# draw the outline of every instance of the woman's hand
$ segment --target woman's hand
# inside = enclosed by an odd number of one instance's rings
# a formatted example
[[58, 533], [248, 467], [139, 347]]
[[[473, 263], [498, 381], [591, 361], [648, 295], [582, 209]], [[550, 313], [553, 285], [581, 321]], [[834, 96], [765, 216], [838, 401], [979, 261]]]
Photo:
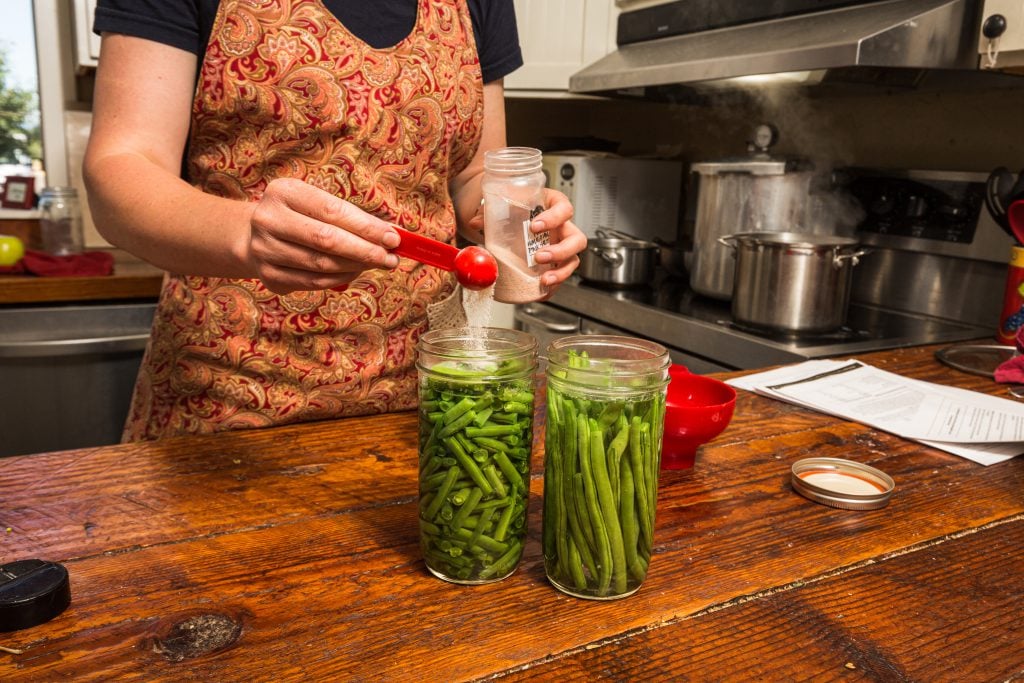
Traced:
[[359, 272], [372, 268], [395, 268], [399, 262], [398, 256], [387, 251], [400, 243], [400, 237], [389, 223], [363, 211], [354, 205], [300, 180], [281, 177], [269, 183], [253, 211], [246, 256], [254, 272], [273, 293], [282, 294], [300, 290], [325, 289], [349, 283]]
[[544, 200], [546, 209], [533, 219], [530, 229], [535, 234], [548, 232], [550, 239], [550, 245], [543, 248], [533, 256], [538, 264], [551, 264], [552, 268], [543, 274], [542, 282], [548, 291], [548, 297], [563, 282], [568, 279], [581, 262], [578, 255], [587, 248], [587, 237], [571, 220], [574, 210], [567, 197], [561, 192], [546, 187]]

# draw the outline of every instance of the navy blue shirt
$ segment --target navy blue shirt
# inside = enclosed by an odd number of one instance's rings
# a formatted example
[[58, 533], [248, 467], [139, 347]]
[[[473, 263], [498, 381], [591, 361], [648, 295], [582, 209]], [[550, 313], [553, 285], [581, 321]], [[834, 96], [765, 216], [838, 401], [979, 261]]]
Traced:
[[[202, 62], [220, 0], [98, 0], [95, 14], [94, 31], [99, 34], [105, 32], [120, 33], [151, 40], [192, 52]], [[473, 26], [484, 83], [501, 79], [523, 64], [518, 38], [513, 0], [467, 0]], [[418, 0], [323, 0], [325, 6], [355, 35], [374, 48], [383, 48], [397, 44], [411, 32], [415, 24]]]

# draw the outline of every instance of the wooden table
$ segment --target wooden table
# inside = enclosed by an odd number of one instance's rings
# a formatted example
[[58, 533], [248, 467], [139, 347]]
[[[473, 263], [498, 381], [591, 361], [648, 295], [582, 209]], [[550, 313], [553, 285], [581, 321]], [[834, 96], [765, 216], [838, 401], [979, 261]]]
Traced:
[[[469, 588], [445, 583], [427, 574], [417, 544], [415, 413], [0, 459], [0, 527], [4, 562], [27, 558], [61, 560], [71, 572], [73, 605], [46, 625], [0, 635], [0, 645], [21, 653], [0, 653], [0, 680], [303, 681], [610, 680], [745, 680], [1001, 681], [1024, 676], [1024, 458], [986, 467], [881, 432], [741, 392], [734, 421], [721, 437], [701, 451], [693, 470], [662, 473], [654, 553], [647, 581], [633, 597], [605, 603], [561, 595], [545, 580], [540, 553], [541, 455], [534, 457], [530, 532], [524, 562], [513, 576], [496, 584]], [[878, 466], [896, 479], [897, 493], [885, 509], [868, 512], [841, 511], [810, 502], [789, 488], [789, 465], [807, 455], [846, 457]], [[864, 356], [880, 368], [1005, 396], [1004, 386], [938, 365], [929, 347]]]

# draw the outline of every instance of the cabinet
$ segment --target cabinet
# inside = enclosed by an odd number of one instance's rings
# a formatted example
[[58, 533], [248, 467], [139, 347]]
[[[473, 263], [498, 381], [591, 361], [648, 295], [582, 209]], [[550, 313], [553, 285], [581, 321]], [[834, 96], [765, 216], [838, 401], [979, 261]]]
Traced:
[[523, 53], [524, 65], [504, 79], [506, 91], [529, 90], [567, 91], [571, 74], [615, 50], [616, 21], [619, 10], [613, 0], [514, 0], [520, 43]]
[[96, 0], [73, 0], [74, 8], [75, 52], [76, 66], [80, 69], [96, 68], [100, 52], [100, 37], [92, 32], [94, 14], [96, 6]]

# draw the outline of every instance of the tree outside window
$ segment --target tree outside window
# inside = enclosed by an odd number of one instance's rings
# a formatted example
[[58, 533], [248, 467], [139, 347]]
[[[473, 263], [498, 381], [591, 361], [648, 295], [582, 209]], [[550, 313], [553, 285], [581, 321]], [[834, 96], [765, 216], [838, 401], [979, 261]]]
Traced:
[[7, 176], [41, 175], [43, 154], [42, 143], [32, 0], [2, 0], [4, 6], [3, 19], [0, 23], [0, 190]]

